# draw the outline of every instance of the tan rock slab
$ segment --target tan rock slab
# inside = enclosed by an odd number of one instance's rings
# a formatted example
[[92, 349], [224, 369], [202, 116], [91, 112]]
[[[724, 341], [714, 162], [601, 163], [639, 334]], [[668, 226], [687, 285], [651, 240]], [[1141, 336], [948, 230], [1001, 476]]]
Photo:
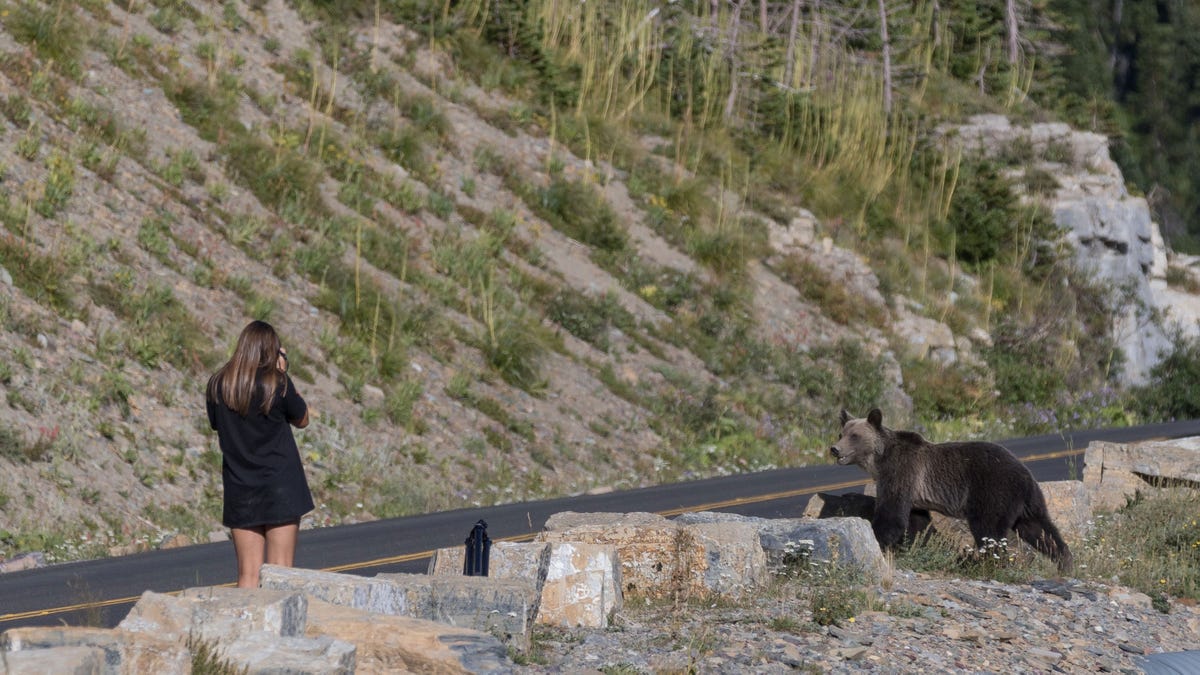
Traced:
[[623, 606], [623, 594], [621, 588], [621, 566], [616, 547], [604, 545], [561, 542], [548, 545], [549, 557], [539, 579], [540, 595], [538, 612], [535, 621], [540, 624], [564, 627], [608, 627], [613, 616]]
[[435, 675], [506, 672], [513, 667], [505, 645], [491, 634], [446, 624], [407, 617], [374, 614], [313, 599], [309, 605], [307, 635], [311, 637], [326, 636], [355, 645], [357, 651], [356, 666], [358, 675], [415, 673]]
[[1039, 484], [1045, 498], [1050, 518], [1068, 544], [1083, 541], [1090, 532], [1092, 525], [1092, 511], [1090, 494], [1081, 481], [1073, 480], [1043, 482]]
[[[488, 577], [511, 579], [532, 579], [531, 570], [535, 571], [545, 565], [549, 549], [545, 542], [515, 542], [499, 541], [492, 544], [489, 555]], [[433, 576], [462, 576], [465, 553], [464, 546], [442, 548], [436, 550], [431, 558], [427, 574]]]
[[193, 635], [200, 639], [216, 643], [228, 642], [245, 633], [262, 632], [282, 637], [295, 637], [303, 634], [307, 600], [300, 592], [264, 589], [242, 589], [219, 587], [200, 587], [185, 590], [177, 596], [147, 590], [117, 627], [123, 631], [156, 635]]
[[624, 514], [563, 512], [552, 515], [548, 520], [544, 530], [536, 535], [535, 540], [540, 542], [606, 545], [615, 547], [620, 561], [622, 590], [625, 597], [635, 596], [655, 598], [669, 596], [684, 590], [686, 572], [680, 568], [680, 550], [697, 546], [694, 538], [673, 522], [656, 514], [637, 512]]
[[260, 572], [262, 586], [282, 592], [298, 592], [309, 598], [380, 614], [403, 616], [441, 622], [494, 634], [522, 651], [528, 647], [529, 629], [537, 610], [538, 596], [534, 579], [503, 579], [473, 576], [432, 576], [424, 574], [382, 574], [369, 578], [337, 573], [264, 565]]
[[97, 648], [78, 646], [0, 653], [0, 670], [7, 675], [45, 675], [50, 674], [73, 675], [92, 675], [106, 672], [104, 651]]
[[30, 626], [9, 629], [0, 636], [0, 652], [20, 652], [82, 647], [101, 651], [104, 663], [119, 672], [138, 673], [162, 673], [185, 672], [191, 663], [191, 654], [183, 640], [178, 640], [174, 637], [93, 627], [60, 627]]

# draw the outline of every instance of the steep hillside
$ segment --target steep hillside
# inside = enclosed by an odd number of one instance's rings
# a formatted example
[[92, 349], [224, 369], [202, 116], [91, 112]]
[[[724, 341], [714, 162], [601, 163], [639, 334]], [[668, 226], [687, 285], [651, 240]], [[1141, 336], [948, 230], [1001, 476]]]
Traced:
[[[449, 78], [454, 68], [402, 25], [365, 26], [356, 38], [379, 47], [370, 54], [395, 83], [399, 106], [364, 100], [357, 87], [302, 54], [319, 50], [310, 37], [318, 28], [282, 2], [256, 9], [239, 5], [21, 5], [1, 36], [6, 101], [4, 266], [12, 276], [3, 303], [5, 368], [3, 527], [8, 549], [85, 547], [85, 554], [179, 530], [196, 537], [219, 528], [219, 453], [203, 413], [203, 383], [249, 318], [266, 318], [279, 328], [318, 422], [300, 436], [318, 500], [317, 525], [402, 513], [512, 500], [752, 467], [742, 456], [682, 458], [655, 427], [663, 417], [697, 416], [696, 424], [717, 423], [739, 412], [713, 398], [720, 384], [701, 359], [671, 338], [673, 318], [645, 298], [658, 293], [702, 294], [709, 273], [649, 229], [612, 169], [581, 160], [545, 136], [537, 121], [511, 121], [506, 132], [485, 120], [507, 120], [520, 103]], [[506, 177], [562, 190], [563, 209], [612, 209], [607, 218], [627, 232], [646, 283], [631, 287], [590, 259], [590, 249], [547, 223], [505, 184]], [[829, 337], [839, 332], [774, 275], [755, 270], [766, 311], [789, 318], [775, 332]], [[371, 134], [420, 134], [423, 113], [437, 129], [420, 178], [363, 141]], [[250, 148], [230, 148], [209, 136], [206, 104], [188, 98], [218, 78], [238, 79], [224, 113]], [[789, 461], [814, 461], [821, 454], [787, 426], [763, 419], [757, 432], [780, 442]], [[48, 24], [76, 61], [58, 64], [35, 42], [17, 40], [23, 22]], [[557, 308], [560, 326], [534, 315], [517, 296], [533, 295]], [[301, 188], [319, 216], [291, 214]]]
[[[711, 159], [726, 151], [677, 121], [647, 113], [639, 124], [615, 124], [521, 92], [522, 61], [434, 31], [435, 21], [411, 25], [369, 3], [88, 1], [0, 3], [0, 84], [4, 125], [0, 151], [0, 380], [7, 404], [0, 414], [0, 555], [42, 549], [54, 560], [155, 547], [167, 536], [220, 537], [220, 453], [204, 416], [203, 386], [249, 318], [267, 319], [278, 328], [289, 350], [294, 377], [315, 411], [315, 424], [298, 435], [318, 505], [306, 527], [820, 461], [838, 409], [883, 405], [894, 419], [926, 420], [991, 404], [992, 377], [978, 350], [990, 348], [989, 320], [1023, 294], [1018, 263], [1008, 297], [979, 281], [910, 230], [867, 235], [872, 218], [900, 221], [900, 209], [880, 217], [873, 202], [845, 204], [845, 214], [805, 200], [820, 180], [799, 191], [784, 183], [750, 187], [752, 172]], [[953, 327], [952, 356], [928, 360], [920, 334]], [[919, 199], [950, 202], [950, 193], [930, 192]], [[861, 187], [878, 198], [896, 187]]]

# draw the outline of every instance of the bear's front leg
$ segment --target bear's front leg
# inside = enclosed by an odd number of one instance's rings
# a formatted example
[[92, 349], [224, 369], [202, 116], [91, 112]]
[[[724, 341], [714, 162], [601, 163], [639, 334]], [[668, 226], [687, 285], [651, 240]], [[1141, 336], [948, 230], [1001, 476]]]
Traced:
[[910, 513], [912, 506], [911, 501], [898, 497], [886, 498], [881, 495], [876, 502], [875, 510], [872, 520], [872, 529], [881, 548], [894, 548], [902, 543], [907, 533]]

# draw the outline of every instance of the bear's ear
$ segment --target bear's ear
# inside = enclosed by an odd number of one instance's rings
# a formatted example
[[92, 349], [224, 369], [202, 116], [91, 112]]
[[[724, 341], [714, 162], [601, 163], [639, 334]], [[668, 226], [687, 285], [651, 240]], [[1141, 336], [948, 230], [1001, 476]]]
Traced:
[[841, 425], [844, 426], [851, 418], [850, 414], [844, 409], [840, 410], [839, 420]]
[[882, 428], [882, 414], [880, 409], [876, 408], [868, 412], [867, 420], [872, 426], [878, 429]]

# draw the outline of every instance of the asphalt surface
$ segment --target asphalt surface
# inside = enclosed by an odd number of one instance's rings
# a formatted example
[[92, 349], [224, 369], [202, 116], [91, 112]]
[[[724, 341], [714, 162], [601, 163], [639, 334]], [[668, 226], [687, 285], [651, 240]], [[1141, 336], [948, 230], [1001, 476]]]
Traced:
[[[564, 511], [589, 512], [655, 512], [669, 517], [691, 511], [721, 511], [768, 518], [799, 517], [813, 493], [861, 491], [868, 480], [859, 468], [827, 465], [774, 470], [631, 490], [443, 512], [336, 527], [301, 531], [295, 566], [370, 576], [387, 572], [425, 573], [432, 552], [438, 548], [462, 545], [476, 522], [486, 520], [491, 540], [529, 541], [552, 514]], [[65, 625], [116, 626], [144, 591], [173, 592], [196, 586], [232, 585], [237, 577], [232, 543], [220, 542], [97, 560], [68, 563], [0, 575], [0, 631], [23, 625]], [[1039, 482], [1081, 477], [1083, 452], [1091, 441], [1132, 442], [1144, 440], [1200, 436], [1200, 419], [1144, 426], [1082, 431], [1001, 441], [1026, 462]]]

